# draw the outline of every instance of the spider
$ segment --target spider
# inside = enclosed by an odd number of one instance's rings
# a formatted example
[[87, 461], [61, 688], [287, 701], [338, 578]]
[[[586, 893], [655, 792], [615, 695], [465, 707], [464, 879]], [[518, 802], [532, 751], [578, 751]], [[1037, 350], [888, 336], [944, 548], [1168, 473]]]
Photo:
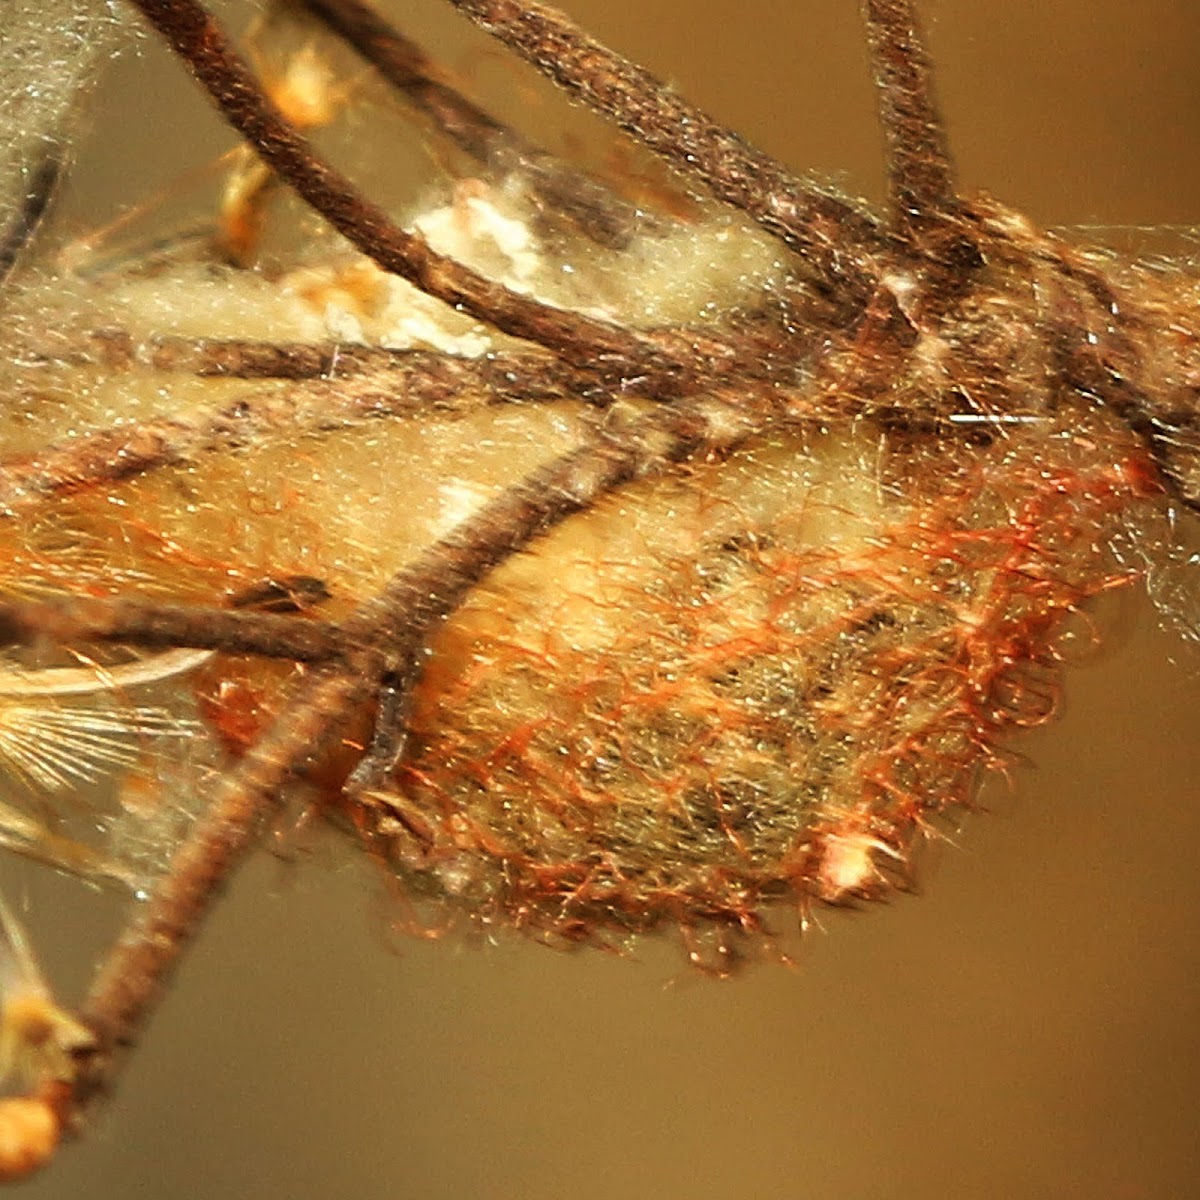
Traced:
[[[990, 199], [957, 193], [914, 12], [904, 3], [865, 6], [888, 147], [890, 202], [882, 216], [796, 179], [589, 42], [552, 11], [517, 5], [455, 4], [599, 104], [788, 248], [761, 258], [762, 234], [716, 222], [713, 237], [735, 245], [752, 294], [689, 318], [614, 319], [620, 304], [554, 307], [522, 290], [521, 256], [586, 240], [630, 256], [631, 237], [667, 244], [670, 233], [640, 229], [637, 205], [521, 144], [420, 65], [401, 87], [465, 154], [520, 163], [524, 191], [513, 214], [487, 171], [436, 214], [495, 247], [511, 275], [506, 288], [407, 235], [281, 124], [195, 4], [146, 0], [139, 5], [209, 86], [264, 162], [376, 263], [510, 337], [471, 357], [473, 330], [422, 328], [420, 339], [455, 338], [453, 353], [370, 345], [385, 283], [362, 265], [289, 281], [330, 323], [326, 345], [97, 329], [85, 351], [36, 348], [36, 362], [109, 376], [124, 370], [293, 380], [193, 415], [156, 414], [10, 463], [8, 504], [15, 518], [31, 496], [24, 554], [50, 562], [112, 543], [120, 553], [74, 572], [70, 599], [12, 600], [2, 612], [10, 641], [70, 647], [73, 662], [21, 663], [14, 695], [72, 686], [80, 669], [119, 696], [187, 651], [199, 713], [235, 760], [101, 972], [84, 1008], [19, 1112], [32, 1129], [16, 1167], [32, 1165], [109, 1079], [219, 885], [284, 792], [302, 783], [398, 872], [411, 899], [457, 900], [481, 923], [511, 922], [555, 940], [609, 942], [674, 923], [694, 960], [723, 972], [746, 943], [769, 946], [766, 905], [874, 897], [904, 883], [907, 857], [971, 799], [980, 768], [1003, 765], [1001, 734], [1048, 717], [1082, 606], [1138, 575], [1124, 530], [1195, 505], [1191, 458], [1196, 362], [1193, 285], [1073, 248]], [[541, 403], [537, 458], [483, 417], [504, 466], [445, 496], [433, 527], [374, 599], [306, 567], [319, 535], [303, 494], [279, 500], [288, 533], [231, 563], [178, 514], [197, 505], [175, 468], [232, 447], [270, 454], [297, 429], [326, 434], [424, 415], [479, 422], [481, 407]], [[307, 5], [351, 40], [371, 17], [355, 4]], [[374, 548], [340, 565], [363, 592], [381, 570]], [[239, 466], [202, 484], [260, 495]], [[153, 740], [157, 710], [135, 707], [126, 731]], [[277, 681], [228, 657], [236, 653], [281, 661]], [[407, 44], [374, 24], [362, 51]], [[108, 643], [152, 652], [126, 660], [96, 655]], [[637, 522], [620, 505], [630, 493], [658, 520]], [[60, 582], [22, 561], [22, 587]], [[650, 622], [620, 623], [637, 606]], [[144, 578], [149, 596], [123, 594]]]

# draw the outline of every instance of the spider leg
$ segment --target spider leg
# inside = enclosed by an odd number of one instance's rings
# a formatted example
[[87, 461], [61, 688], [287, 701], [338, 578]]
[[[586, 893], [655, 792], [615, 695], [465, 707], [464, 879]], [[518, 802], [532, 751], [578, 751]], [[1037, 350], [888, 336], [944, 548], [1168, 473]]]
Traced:
[[880, 121], [884, 134], [891, 209], [897, 233], [914, 244], [930, 239], [955, 219], [959, 207], [948, 140], [935, 93], [932, 66], [913, 0], [863, 0], [862, 5], [878, 98]]
[[115, 1066], [113, 1053], [130, 1048], [142, 1025], [161, 998], [174, 969], [223, 886], [252, 844], [279, 796], [335, 732], [338, 719], [369, 695], [371, 680], [340, 665], [319, 668], [302, 694], [220, 785], [211, 805], [180, 847], [148, 898], [102, 963], [79, 1014], [83, 1022], [99, 1036], [104, 1053], [90, 1056], [83, 1062], [71, 1096], [71, 1109], [77, 1109], [107, 1087]]
[[189, 648], [314, 663], [340, 659], [350, 647], [339, 626], [317, 620], [300, 620], [280, 614], [194, 605], [173, 605], [127, 597], [111, 598], [74, 597], [60, 600], [0, 603], [0, 643], [11, 645], [50, 641], [62, 645], [84, 642], [120, 644], [144, 649]]
[[[363, 348], [277, 346], [260, 343], [187, 342], [176, 338], [136, 347], [102, 334], [101, 358], [138, 362], [156, 369], [179, 369], [210, 376], [298, 379], [296, 387], [240, 396], [221, 408], [119, 425], [72, 438], [34, 454], [0, 461], [0, 513], [11, 515], [50, 496], [117, 481], [208, 454], [238, 448], [272, 436], [327, 432], [376, 419], [469, 411], [492, 404], [556, 400], [587, 395], [596, 388], [595, 378], [543, 354], [499, 354], [471, 359], [423, 351], [373, 351]], [[334, 363], [346, 377], [319, 378]]]
[[642, 145], [664, 159], [688, 178], [698, 180], [719, 199], [737, 207], [803, 257], [821, 283], [860, 298], [870, 292], [875, 273], [871, 255], [882, 243], [872, 217], [844, 199], [792, 174], [788, 169], [686, 101], [649, 72], [633, 64], [585, 34], [557, 9], [538, 3], [518, 3], [513, 0], [449, 0], [458, 11], [514, 51], [567, 92], [610, 119]]
[[99, 1052], [88, 1052], [59, 1115], [68, 1126], [84, 1104], [108, 1088], [117, 1065], [115, 1054], [129, 1047], [162, 996], [173, 971], [228, 877], [252, 845], [265, 819], [287, 789], [354, 713], [375, 696], [390, 663], [414, 659], [430, 633], [493, 568], [572, 514], [588, 508], [623, 483], [660, 472], [683, 458], [724, 454], [773, 420], [776, 409], [768, 402], [750, 403], [741, 397], [685, 401], [621, 423], [608, 423], [577, 449], [553, 460], [498, 496], [399, 573], [378, 596], [360, 606], [342, 626], [342, 635], [354, 649], [343, 659], [318, 666], [264, 736], [220, 785], [209, 811], [197, 823], [101, 966], [81, 1010], [81, 1019], [98, 1037]]
[[645, 227], [646, 216], [613, 192], [602, 181], [559, 160], [503, 124], [450, 85], [443, 70], [439, 69], [414, 42], [402, 35], [373, 8], [360, 0], [302, 0], [304, 7], [335, 34], [345, 40], [442, 133], [485, 168], [503, 173], [517, 165], [547, 213], [566, 218], [595, 243], [618, 250], [627, 246], [634, 226]]
[[328, 163], [321, 159], [271, 103], [216, 21], [197, 0], [131, 0], [189, 67], [230, 123], [244, 136], [259, 156], [319, 214], [385, 271], [409, 280], [423, 291], [511, 335], [539, 343], [578, 364], [601, 358], [638, 377], [647, 371], [692, 366], [696, 356], [683, 347], [663, 345], [611, 323], [553, 307], [514, 292], [433, 251], [421, 236], [403, 230]]

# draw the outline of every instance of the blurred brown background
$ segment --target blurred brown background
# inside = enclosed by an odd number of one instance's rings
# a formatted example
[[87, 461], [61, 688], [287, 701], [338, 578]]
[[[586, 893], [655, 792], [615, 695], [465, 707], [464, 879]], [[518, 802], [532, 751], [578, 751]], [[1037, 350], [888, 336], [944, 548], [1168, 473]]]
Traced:
[[[263, 854], [245, 870], [189, 962], [100, 1124], [26, 1193], [31, 1197], [407, 1197], [419, 1200], [816, 1197], [820, 1200], [1037, 1197], [1167, 1198], [1200, 1195], [1200, 872], [1200, 750], [1195, 737], [1200, 657], [1141, 605], [1137, 624], [1102, 661], [1071, 676], [1066, 719], [1022, 744], [1033, 765], [988, 793], [996, 812], [975, 818], [925, 872], [922, 896], [852, 915], [830, 912], [805, 943], [799, 969], [761, 968], [722, 986], [686, 974], [673, 947], [649, 945], [635, 962], [595, 954], [561, 955], [510, 940], [487, 950], [388, 941], [378, 881], [341, 851], [290, 870]], [[961, 173], [1047, 223], [1200, 223], [1200, 7], [1192, 0], [947, 0], [926, 6]], [[879, 150], [852, 0], [657, 0], [573, 0], [571, 12], [789, 163], [837, 173], [849, 190], [880, 193]], [[158, 154], [164, 178], [229, 142], [150, 44], [120, 64], [109, 93], [127, 107], [82, 153], [80, 173], [106, 204], [130, 187], [125, 155]], [[43, 897], [34, 880], [33, 923], [57, 978], [79, 980], [100, 906], [77, 888]], [[526, 80], [428, 0], [404, 20], [450, 48], [450, 62], [514, 89]], [[523, 91], [514, 109], [539, 113]]]

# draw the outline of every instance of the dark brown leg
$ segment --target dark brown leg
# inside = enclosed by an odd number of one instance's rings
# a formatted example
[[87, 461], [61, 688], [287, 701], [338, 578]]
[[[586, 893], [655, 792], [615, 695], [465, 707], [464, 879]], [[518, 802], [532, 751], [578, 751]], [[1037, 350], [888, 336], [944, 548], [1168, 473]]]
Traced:
[[455, 89], [415, 43], [399, 33], [376, 10], [360, 0], [302, 0], [307, 9], [349, 44], [443, 133], [486, 169], [503, 174], [516, 167], [549, 214], [568, 219], [596, 243], [616, 249], [625, 248], [635, 227], [644, 223], [646, 218], [597, 179], [567, 165], [501, 123]]
[[46, 640], [57, 644], [110, 643], [149, 649], [183, 647], [315, 663], [341, 658], [350, 647], [339, 627], [323, 621], [301, 620], [275, 613], [189, 605], [169, 605], [123, 597], [110, 599], [76, 597], [62, 600], [0, 603], [0, 645], [31, 644]]
[[631, 376], [670, 365], [662, 348], [618, 326], [546, 305], [516, 293], [433, 251], [421, 237], [397, 227], [383, 210], [364, 197], [345, 177], [319, 157], [268, 99], [220, 26], [197, 0], [132, 0], [208, 91], [228, 121], [248, 140], [258, 155], [316, 211], [381, 268], [409, 280], [429, 294], [509, 334], [537, 342], [576, 362], [591, 362], [598, 357], [626, 364]]
[[659, 155], [688, 178], [697, 180], [719, 198], [740, 209], [802, 256], [821, 282], [859, 297], [869, 291], [874, 272], [870, 254], [881, 244], [872, 219], [844, 199], [803, 180], [686, 101], [652, 75], [587, 36], [557, 9], [538, 3], [518, 3], [514, 0], [450, 0], [457, 10], [519, 54], [566, 91], [610, 119], [642, 145]]
[[152, 893], [102, 965], [80, 1014], [97, 1036], [97, 1047], [84, 1054], [74, 1092], [62, 1102], [61, 1119], [69, 1124], [78, 1108], [109, 1085], [117, 1064], [116, 1053], [130, 1046], [162, 997], [177, 963], [224, 885], [287, 788], [357, 710], [373, 699], [389, 663], [413, 663], [429, 634], [493, 568], [569, 516], [590, 507], [620, 484], [659, 472], [689, 455], [726, 453], [769, 421], [773, 407], [737, 398], [732, 404], [717, 400], [682, 402], [626, 423], [608, 425], [584, 446], [555, 460], [507, 490], [399, 574], [378, 597], [361, 606], [341, 629], [347, 645], [355, 647], [342, 662], [321, 666], [241, 764], [221, 786], [209, 811], [182, 845]]
[[932, 68], [912, 0], [863, 0], [863, 8], [879, 101], [880, 119], [885, 138], [887, 171], [893, 216], [898, 232], [918, 243], [955, 215], [957, 204], [952, 165], [946, 135], [934, 92]]
[[285, 434], [326, 432], [377, 419], [466, 411], [491, 404], [586, 397], [597, 387], [593, 376], [543, 354], [499, 354], [469, 360], [425, 351], [387, 352], [362, 348], [300, 347], [239, 343], [165, 341], [137, 347], [104, 337], [100, 359], [135, 362], [161, 370], [186, 370], [202, 375], [249, 378], [289, 378], [301, 381], [292, 388], [245, 395], [217, 410], [156, 419], [104, 429], [48, 447], [35, 455], [0, 461], [0, 514], [16, 514], [53, 495], [130, 478], [162, 467]]

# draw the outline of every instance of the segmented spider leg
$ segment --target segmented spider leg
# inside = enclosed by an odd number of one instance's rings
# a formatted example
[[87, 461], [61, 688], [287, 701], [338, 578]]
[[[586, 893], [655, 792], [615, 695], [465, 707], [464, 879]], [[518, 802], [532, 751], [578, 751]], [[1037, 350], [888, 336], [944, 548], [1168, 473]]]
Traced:
[[492, 569], [569, 516], [590, 507], [619, 485], [663, 471], [674, 463], [698, 453], [723, 454], [772, 420], [777, 412], [773, 396], [759, 397], [752, 392], [724, 397], [689, 398], [637, 418], [602, 423], [593, 437], [575, 450], [543, 466], [481, 508], [478, 513], [420, 555], [411, 566], [398, 574], [379, 596], [363, 605], [348, 622], [347, 629], [394, 659], [415, 652], [431, 626], [455, 610], [465, 595]]
[[44, 641], [64, 645], [86, 642], [116, 644], [154, 650], [181, 647], [313, 663], [341, 659], [350, 647], [340, 627], [324, 621], [295, 619], [279, 613], [244, 611], [198, 605], [174, 605], [125, 597], [103, 598], [74, 597], [70, 599], [0, 603], [0, 645], [32, 644]]
[[[470, 359], [422, 351], [387, 352], [356, 348], [278, 346], [251, 343], [189, 342], [173, 339], [137, 347], [122, 335], [104, 335], [98, 356], [105, 365], [124, 362], [226, 377], [304, 379], [296, 386], [240, 396], [222, 408], [113, 426], [50, 446], [36, 454], [0, 461], [0, 513], [12, 515], [49, 496], [125, 479], [203, 455], [253, 444], [271, 436], [327, 432], [377, 419], [470, 411], [488, 405], [585, 397], [596, 392], [596, 378], [544, 354], [500, 354]], [[326, 372], [335, 378], [302, 378]], [[339, 376], [344, 361], [347, 375]]]
[[319, 668], [304, 690], [304, 698], [293, 704], [220, 786], [206, 814], [198, 821], [145, 902], [100, 967], [79, 1016], [99, 1037], [104, 1052], [84, 1060], [72, 1096], [72, 1108], [79, 1107], [107, 1087], [115, 1066], [113, 1053], [130, 1048], [147, 1017], [161, 998], [172, 973], [227, 879], [253, 844], [262, 824], [285, 789], [334, 734], [338, 718], [362, 702], [370, 692], [372, 678], [339, 665]]
[[571, 515], [588, 508], [621, 484], [659, 472], [688, 456], [721, 456], [773, 420], [774, 406], [740, 397], [686, 401], [625, 422], [608, 422], [581, 447], [554, 460], [500, 494], [398, 574], [377, 597], [360, 606], [341, 628], [347, 643], [360, 647], [338, 662], [318, 666], [266, 734], [221, 785], [207, 814], [197, 823], [138, 913], [101, 965], [80, 1016], [97, 1037], [100, 1050], [80, 1059], [78, 1074], [59, 1117], [68, 1126], [82, 1105], [109, 1086], [117, 1065], [116, 1053], [129, 1047], [162, 996], [173, 971], [227, 879], [253, 843], [262, 824], [286, 790], [354, 714], [374, 697], [390, 663], [413, 660], [431, 632], [493, 568]]
[[637, 421], [602, 429], [593, 442], [549, 464], [505, 492], [471, 520], [429, 550], [350, 620], [352, 628], [388, 656], [391, 666], [385, 674], [370, 749], [348, 782], [348, 796], [381, 788], [403, 752], [408, 698], [420, 675], [418, 651], [431, 627], [451, 613], [486, 573], [571, 514], [589, 507], [620, 484], [664, 469], [672, 463], [703, 450], [710, 454], [724, 454], [770, 420], [773, 403], [740, 396], [734, 404], [719, 399], [687, 400]]
[[919, 243], [954, 217], [958, 206], [951, 156], [934, 89], [933, 70], [912, 0], [863, 0], [863, 9], [885, 143], [887, 172], [893, 217], [899, 234]]
[[[504, 388], [503, 399], [558, 398], [575, 392], [587, 376], [540, 353], [501, 352], [473, 358], [417, 349], [401, 349], [342, 342], [255, 341], [163, 335], [140, 341], [124, 330], [103, 329], [84, 335], [76, 349], [45, 351], [37, 360], [65, 364], [97, 363], [113, 369], [141, 366], [163, 371], [189, 372], [199, 376], [248, 379], [341, 380], [368, 374], [396, 385], [400, 413], [405, 399], [417, 402], [423, 381], [432, 375], [434, 382], [429, 384], [431, 408], [447, 398], [442, 392]], [[449, 358], [446, 377], [437, 368]], [[558, 381], [548, 396], [548, 378]], [[22, 355], [25, 362], [39, 353]]]
[[550, 307], [478, 275], [454, 260], [434, 252], [421, 236], [405, 231], [316, 153], [271, 103], [214, 18], [195, 0], [130, 0], [189, 66], [229, 122], [244, 136], [259, 156], [332, 226], [384, 270], [408, 280], [423, 291], [511, 335], [536, 342], [577, 363], [595, 362], [598, 356], [632, 377], [659, 370], [665, 377], [694, 368], [696, 355], [685, 346], [670, 346], [597, 319]]
[[503, 124], [451, 86], [444, 71], [433, 64], [418, 45], [398, 32], [373, 8], [359, 0], [301, 0], [305, 7], [334, 33], [346, 41], [438, 129], [485, 168], [502, 174], [517, 166], [548, 214], [566, 218], [594, 242], [617, 250], [625, 247], [635, 226], [645, 227], [646, 217], [594, 177], [559, 160]]
[[560, 87], [612, 121], [641, 144], [719, 198], [741, 210], [803, 257], [819, 280], [831, 288], [841, 288], [860, 299], [869, 294], [875, 274], [871, 256], [881, 243], [874, 222], [866, 213], [835, 194], [802, 179], [685, 100], [649, 72], [633, 64], [585, 34], [561, 12], [547, 5], [506, 0], [449, 0], [458, 11], [520, 55]]

